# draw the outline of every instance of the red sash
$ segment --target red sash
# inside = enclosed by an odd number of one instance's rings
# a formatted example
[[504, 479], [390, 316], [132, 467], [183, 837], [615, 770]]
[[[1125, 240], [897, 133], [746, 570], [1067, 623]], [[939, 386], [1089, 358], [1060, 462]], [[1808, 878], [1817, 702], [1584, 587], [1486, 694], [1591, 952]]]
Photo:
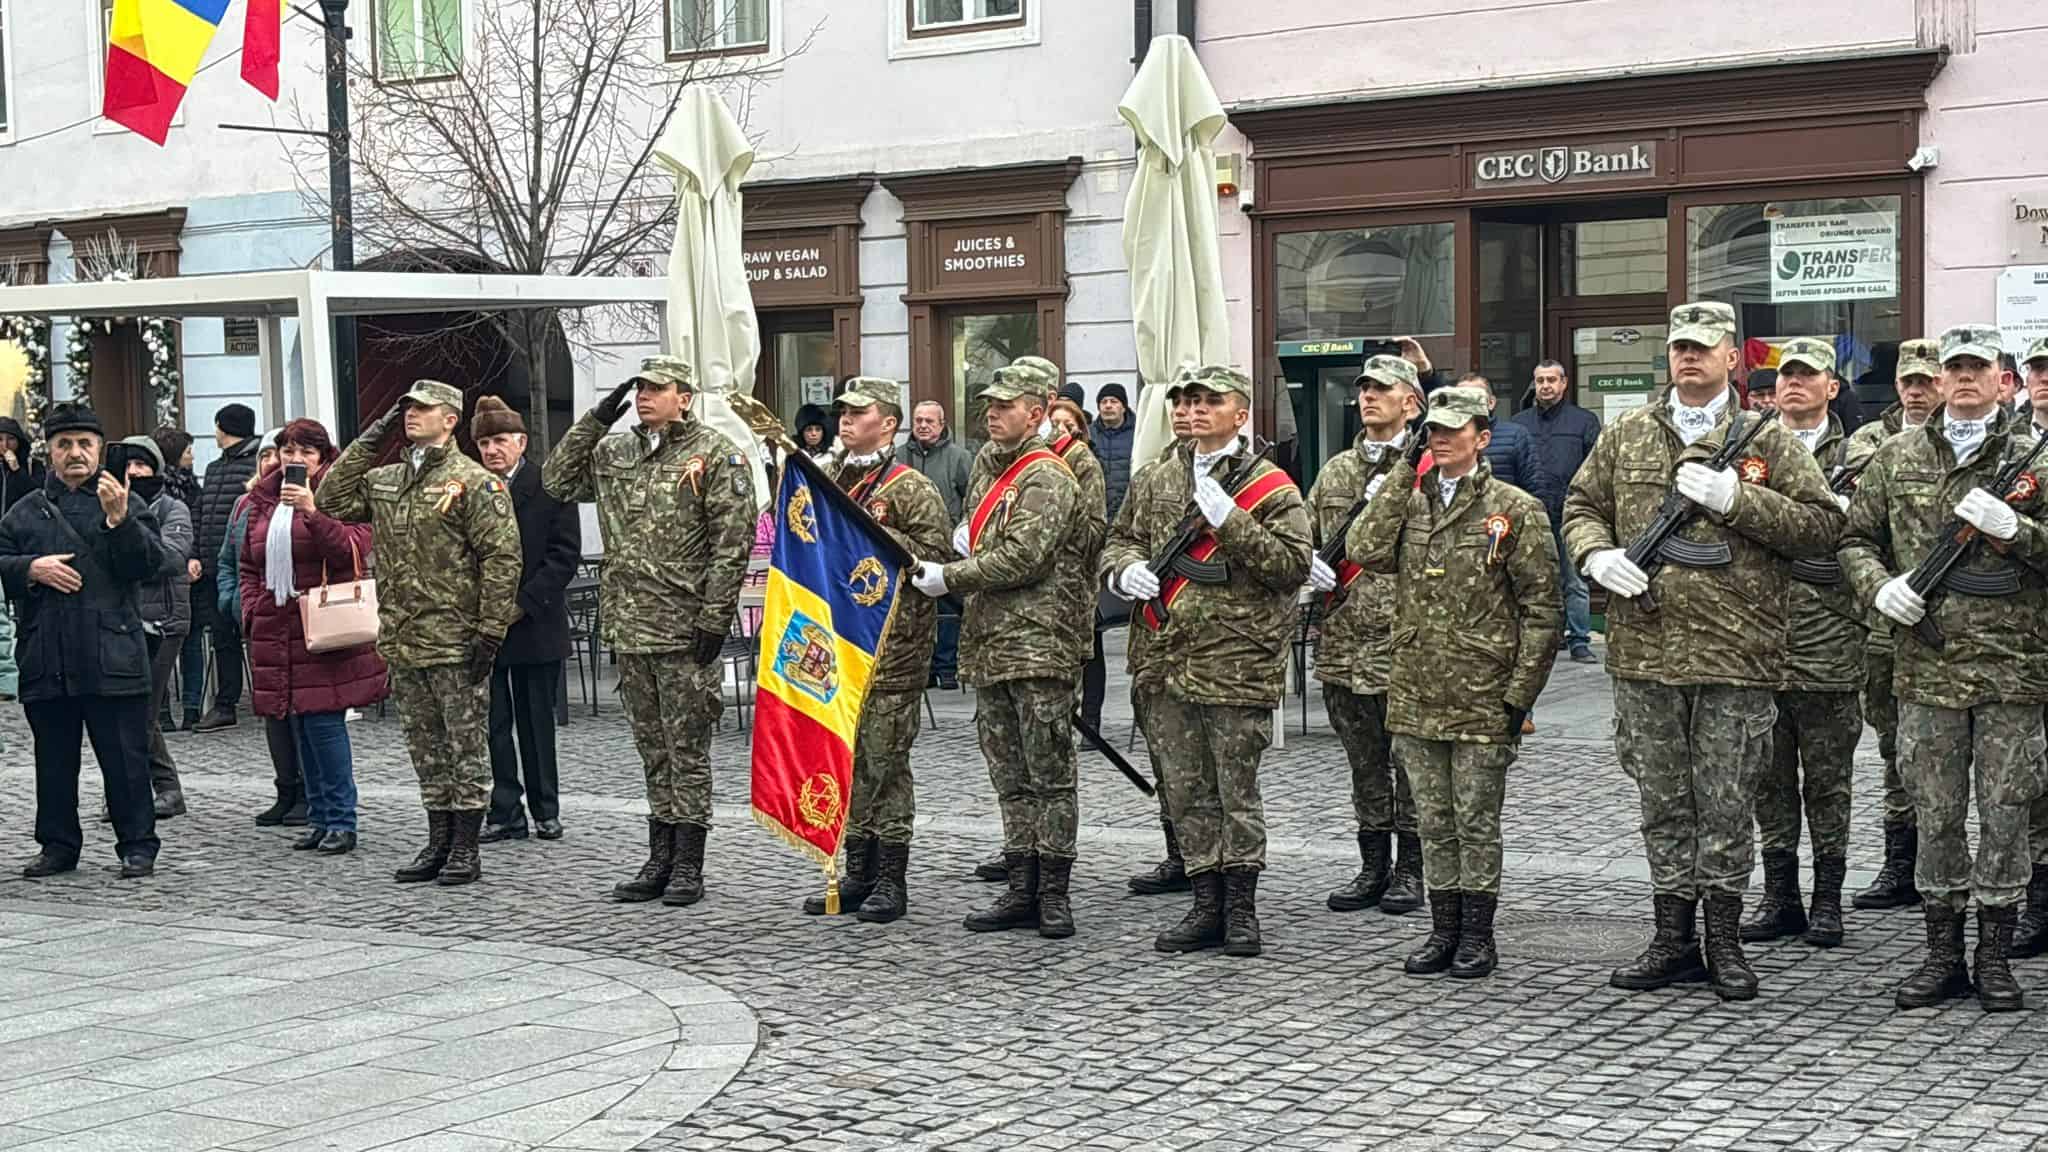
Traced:
[[996, 480], [975, 509], [969, 524], [969, 551], [978, 550], [981, 535], [998, 510], [1005, 508], [1012, 497], [1016, 483], [1029, 466], [1043, 462], [1050, 462], [1066, 467], [1061, 458], [1046, 449], [1038, 449], [1023, 454]]
[[913, 470], [909, 466], [899, 463], [892, 463], [891, 467], [884, 473], [871, 474], [853, 489], [849, 490], [849, 497], [860, 504], [873, 495], [878, 495], [905, 474]]
[[1074, 437], [1070, 434], [1063, 434], [1052, 446], [1052, 451], [1063, 459], [1074, 442]]
[[[1362, 568], [1348, 558], [1342, 561], [1334, 569], [1340, 587], [1347, 590], [1365, 572]], [[1420, 467], [1416, 474], [1414, 489], [1419, 491], [1421, 478], [1433, 465], [1433, 456], [1426, 451], [1423, 456]]]
[[[1281, 469], [1273, 468], [1262, 476], [1243, 486], [1233, 499], [1238, 507], [1251, 514], [1266, 501], [1282, 490], [1294, 486], [1291, 478]], [[1157, 608], [1163, 606], [1169, 609], [1191, 581], [1179, 574], [1169, 574], [1162, 583], [1160, 593], [1155, 601], [1147, 602], [1142, 611], [1143, 620], [1151, 630], [1158, 631], [1164, 626], [1157, 613]], [[1221, 546], [1212, 529], [1205, 528], [1186, 553], [1189, 558], [1198, 562], [1210, 559]]]

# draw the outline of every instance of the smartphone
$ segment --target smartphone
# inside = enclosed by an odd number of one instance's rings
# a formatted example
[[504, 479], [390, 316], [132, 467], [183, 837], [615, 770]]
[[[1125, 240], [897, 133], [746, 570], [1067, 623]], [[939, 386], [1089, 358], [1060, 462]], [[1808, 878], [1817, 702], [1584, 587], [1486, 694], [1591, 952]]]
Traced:
[[141, 451], [135, 446], [116, 441], [104, 443], [103, 448], [102, 469], [117, 481], [125, 481], [129, 461]]
[[302, 463], [288, 463], [283, 466], [283, 483], [296, 486], [303, 487], [307, 485], [308, 477], [307, 466]]

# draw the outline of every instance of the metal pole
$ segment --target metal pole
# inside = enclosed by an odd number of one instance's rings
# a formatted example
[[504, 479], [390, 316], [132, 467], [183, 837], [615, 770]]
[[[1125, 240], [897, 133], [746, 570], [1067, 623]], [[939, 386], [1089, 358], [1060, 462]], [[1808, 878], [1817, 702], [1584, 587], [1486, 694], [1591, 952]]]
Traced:
[[[354, 269], [351, 168], [351, 142], [348, 94], [348, 42], [351, 35], [345, 19], [350, 0], [319, 0], [325, 27], [325, 72], [330, 150], [331, 265], [336, 272]], [[335, 439], [344, 444], [355, 436], [358, 424], [357, 363], [357, 323], [353, 316], [337, 316], [332, 321], [334, 341]]]

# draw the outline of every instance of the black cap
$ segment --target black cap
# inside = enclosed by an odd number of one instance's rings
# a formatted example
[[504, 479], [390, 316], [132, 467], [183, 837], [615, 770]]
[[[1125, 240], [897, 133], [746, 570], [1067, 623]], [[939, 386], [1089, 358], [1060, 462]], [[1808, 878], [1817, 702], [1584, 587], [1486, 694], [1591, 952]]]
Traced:
[[87, 405], [67, 402], [56, 404], [50, 409], [43, 422], [44, 436], [52, 438], [61, 433], [75, 431], [88, 431], [103, 437], [103, 428], [94, 410]]
[[1114, 398], [1128, 407], [1129, 401], [1127, 391], [1121, 383], [1110, 382], [1102, 385], [1098, 390], [1096, 398], [1098, 405], [1104, 400]]
[[220, 408], [216, 413], [215, 424], [220, 431], [239, 438], [250, 438], [255, 434], [256, 418], [254, 411], [244, 404], [231, 403]]
[[1058, 398], [1068, 400], [1080, 407], [1084, 404], [1085, 392], [1079, 384], [1068, 382], [1060, 387], [1057, 391]]
[[1749, 375], [1746, 382], [1746, 389], [1749, 393], [1766, 392], [1774, 392], [1779, 374], [1774, 369], [1754, 369]]

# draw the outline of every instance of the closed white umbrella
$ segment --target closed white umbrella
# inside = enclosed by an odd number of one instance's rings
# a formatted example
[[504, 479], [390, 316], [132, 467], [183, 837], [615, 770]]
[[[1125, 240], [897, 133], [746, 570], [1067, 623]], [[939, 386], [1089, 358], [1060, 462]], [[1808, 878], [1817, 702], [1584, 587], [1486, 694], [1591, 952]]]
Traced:
[[1172, 34], [1155, 39], [1117, 110], [1139, 138], [1138, 166], [1125, 208], [1123, 247], [1130, 278], [1138, 363], [1142, 380], [1131, 465], [1134, 470], [1161, 454], [1172, 443], [1170, 414], [1164, 393], [1182, 365], [1228, 364], [1230, 344], [1219, 246], [1213, 142], [1228, 120], [1189, 40]]
[[703, 85], [687, 87], [654, 155], [676, 176], [677, 225], [668, 268], [670, 290], [667, 312], [670, 353], [693, 365], [698, 392], [692, 410], [702, 422], [730, 438], [749, 458], [758, 508], [765, 509], [771, 500], [761, 445], [727, 399], [734, 392], [751, 392], [760, 348], [759, 335], [744, 264], [741, 184], [754, 162], [754, 149], [720, 99]]

